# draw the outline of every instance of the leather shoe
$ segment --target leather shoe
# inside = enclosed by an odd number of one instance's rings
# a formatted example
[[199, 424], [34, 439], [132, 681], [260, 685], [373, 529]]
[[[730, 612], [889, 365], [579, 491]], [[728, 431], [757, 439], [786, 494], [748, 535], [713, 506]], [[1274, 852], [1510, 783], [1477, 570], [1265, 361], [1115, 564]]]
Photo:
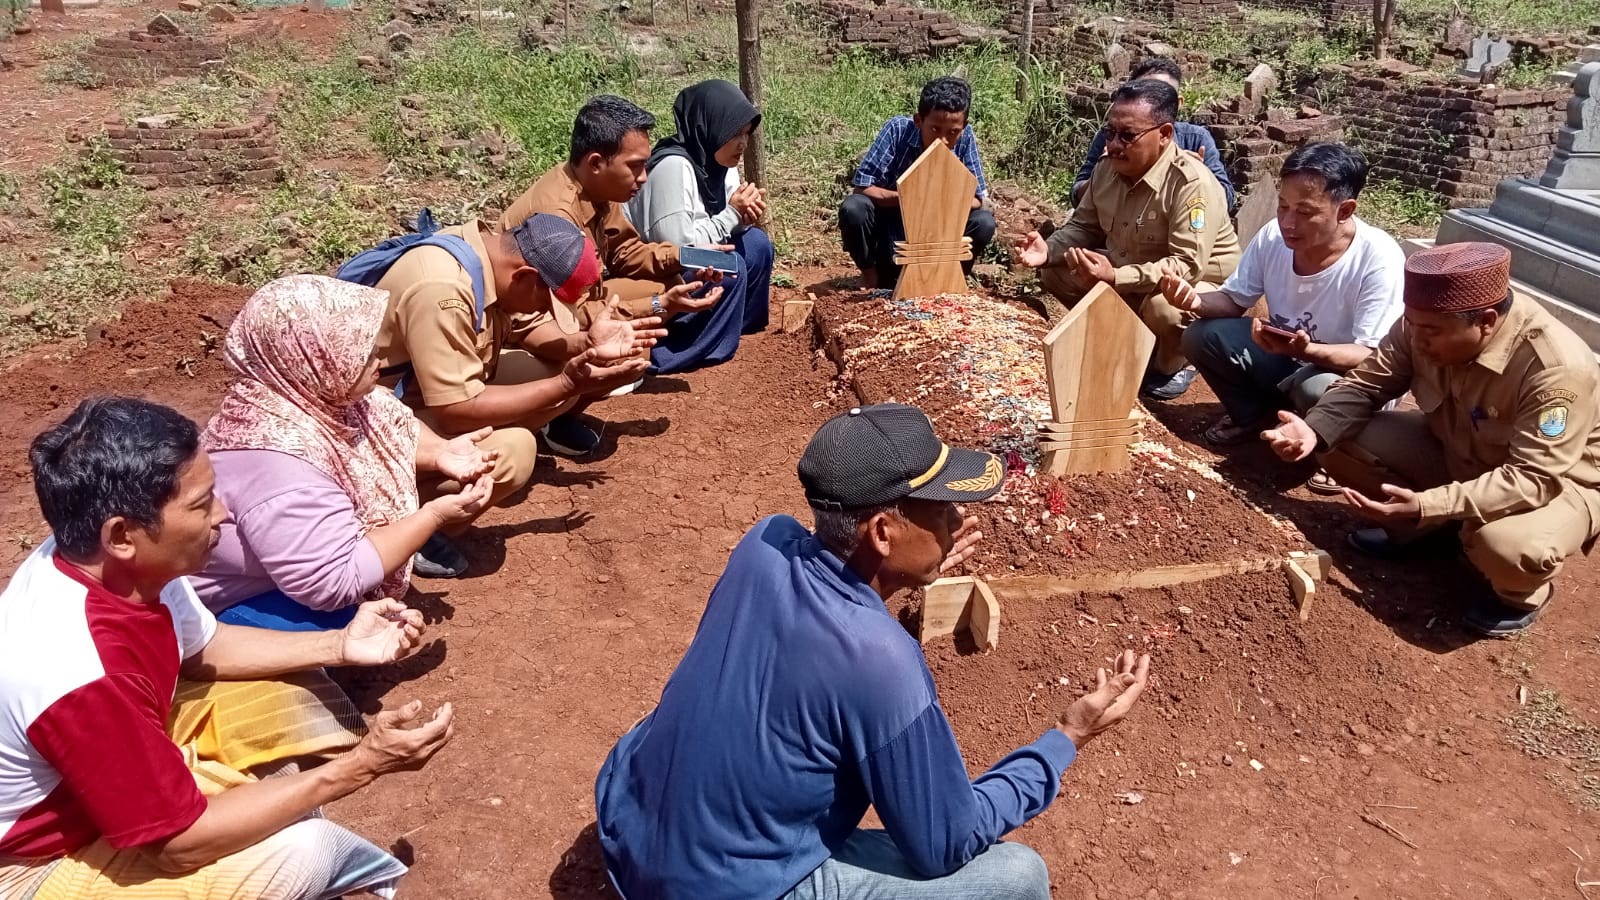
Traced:
[[1392, 537], [1386, 529], [1378, 527], [1353, 530], [1347, 536], [1347, 543], [1353, 548], [1367, 555], [1386, 560], [1404, 560], [1437, 557], [1447, 555], [1460, 547], [1456, 530], [1448, 527], [1429, 532], [1410, 541], [1401, 542]]
[[1488, 637], [1500, 638], [1513, 636], [1529, 628], [1553, 601], [1554, 593], [1553, 587], [1543, 604], [1531, 610], [1508, 606], [1491, 592], [1486, 591], [1473, 600], [1462, 618], [1462, 625], [1469, 630]]

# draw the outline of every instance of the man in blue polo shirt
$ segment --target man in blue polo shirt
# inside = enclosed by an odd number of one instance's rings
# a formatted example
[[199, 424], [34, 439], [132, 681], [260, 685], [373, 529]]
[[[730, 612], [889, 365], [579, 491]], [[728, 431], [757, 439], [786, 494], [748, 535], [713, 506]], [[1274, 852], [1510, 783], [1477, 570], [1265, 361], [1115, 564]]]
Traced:
[[[1060, 790], [1061, 776], [1084, 742], [1124, 718], [1147, 683], [1149, 659], [1125, 651], [1110, 674], [1100, 669], [1097, 689], [1076, 701], [1053, 728], [971, 781], [919, 645], [889, 612], [884, 601], [899, 590], [920, 587], [969, 558], [981, 536], [954, 504], [988, 498], [1002, 487], [1004, 465], [991, 454], [948, 447], [935, 436], [927, 416], [911, 406], [884, 404], [851, 410], [826, 422], [807, 446], [798, 471], [817, 524], [815, 535], [787, 515], [764, 518], [740, 541], [709, 600], [697, 632], [654, 711], [622, 737], [603, 765], [595, 787], [600, 837], [608, 872], [629, 900], [914, 898], [1043, 900], [1050, 895], [1048, 871], [1032, 849], [999, 838], [1045, 809]], [[883, 821], [883, 831], [858, 828], [869, 804]]]
[[882, 128], [851, 179], [852, 191], [839, 208], [839, 221], [844, 247], [861, 273], [864, 288], [894, 287], [900, 270], [893, 261], [894, 241], [906, 239], [899, 206], [898, 180], [929, 146], [942, 140], [978, 180], [964, 234], [972, 240], [972, 258], [962, 264], [967, 275], [995, 236], [996, 222], [993, 213], [983, 206], [988, 191], [974, 133], [968, 122], [973, 93], [964, 79], [946, 75], [928, 82], [922, 90], [916, 115], [892, 117]]
[[[1179, 148], [1197, 157], [1215, 175], [1225, 194], [1228, 208], [1231, 212], [1236, 202], [1235, 191], [1211, 133], [1206, 127], [1189, 122], [1179, 121], [1174, 123], [1174, 138]], [[1142, 61], [1131, 69], [1128, 80], [1152, 79], [1164, 82], [1181, 92], [1182, 69], [1174, 60], [1162, 57], [1152, 57]], [[1105, 154], [1107, 139], [1103, 130], [1095, 133], [1083, 164], [1075, 177], [1072, 192], [1073, 201], [1077, 203], [1085, 190], [1097, 164]]]

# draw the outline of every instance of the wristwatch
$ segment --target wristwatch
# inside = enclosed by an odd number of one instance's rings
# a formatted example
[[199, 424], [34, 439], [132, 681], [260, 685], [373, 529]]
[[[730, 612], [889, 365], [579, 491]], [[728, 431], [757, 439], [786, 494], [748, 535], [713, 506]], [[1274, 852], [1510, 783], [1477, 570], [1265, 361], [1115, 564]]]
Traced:
[[652, 313], [657, 316], [664, 316], [667, 312], [661, 302], [659, 294], [652, 294], [650, 298], [650, 305]]

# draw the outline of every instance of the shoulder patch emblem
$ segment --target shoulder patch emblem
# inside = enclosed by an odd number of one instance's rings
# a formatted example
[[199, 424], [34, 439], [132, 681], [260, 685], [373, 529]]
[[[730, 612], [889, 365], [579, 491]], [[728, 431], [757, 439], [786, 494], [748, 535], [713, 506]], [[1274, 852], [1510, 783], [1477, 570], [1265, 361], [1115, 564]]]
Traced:
[[438, 300], [438, 306], [441, 311], [449, 312], [453, 310], [462, 312], [471, 315], [473, 311], [471, 306], [462, 299], [455, 297]]
[[1197, 202], [1190, 206], [1188, 215], [1190, 229], [1195, 232], [1200, 232], [1204, 230], [1206, 226], [1205, 208], [1203, 202]]
[[1568, 410], [1567, 406], [1551, 406], [1541, 411], [1539, 415], [1538, 429], [1541, 435], [1550, 439], [1557, 438], [1564, 434], [1567, 422]]

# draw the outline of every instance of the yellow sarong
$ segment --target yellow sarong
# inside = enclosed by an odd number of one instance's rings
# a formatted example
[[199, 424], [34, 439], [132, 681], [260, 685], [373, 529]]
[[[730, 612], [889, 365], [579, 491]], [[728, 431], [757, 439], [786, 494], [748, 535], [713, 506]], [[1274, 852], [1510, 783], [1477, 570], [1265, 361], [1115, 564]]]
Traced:
[[[300, 821], [252, 846], [192, 872], [177, 876], [160, 871], [139, 848], [116, 850], [102, 839], [60, 860], [41, 861], [0, 860], [0, 900], [317, 900], [365, 888], [387, 896], [405, 867], [384, 852], [345, 829], [317, 816]], [[182, 749], [200, 790], [209, 797], [257, 779], [249, 771], [272, 763], [332, 757], [356, 745], [365, 731], [364, 721], [346, 695], [318, 669], [270, 681], [240, 682], [179, 682], [168, 732]]]

